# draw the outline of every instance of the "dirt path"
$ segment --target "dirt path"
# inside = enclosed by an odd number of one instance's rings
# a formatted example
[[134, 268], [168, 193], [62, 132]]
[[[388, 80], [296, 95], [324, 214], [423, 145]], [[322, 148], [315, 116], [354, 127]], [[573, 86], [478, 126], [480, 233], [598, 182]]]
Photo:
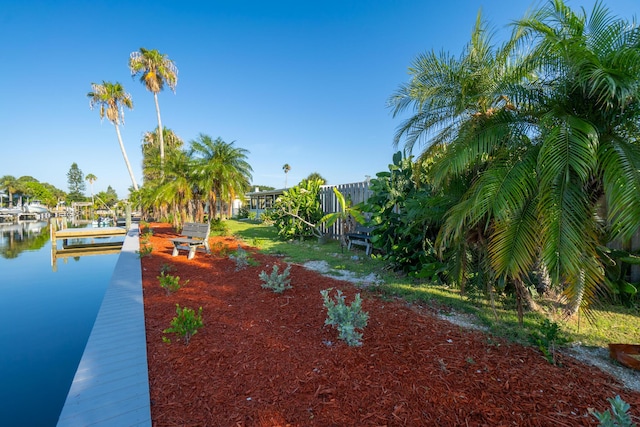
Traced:
[[[164, 224], [153, 224], [153, 256], [142, 258], [144, 295], [153, 426], [496, 426], [500, 425], [537, 426], [597, 425], [587, 409], [607, 410], [607, 399], [618, 394], [631, 405], [635, 416], [640, 408], [640, 394], [623, 389], [615, 378], [566, 356], [561, 367], [552, 366], [535, 350], [492, 338], [481, 332], [463, 328], [395, 300], [384, 300], [362, 290], [363, 308], [370, 315], [362, 347], [349, 347], [337, 339], [337, 331], [324, 324], [326, 316], [319, 290], [330, 288], [342, 289], [350, 303], [357, 291], [351, 283], [333, 279], [293, 264], [291, 271], [292, 288], [279, 295], [262, 288], [258, 275], [262, 270], [270, 272], [274, 263], [285, 267], [280, 259], [255, 253], [251, 255], [261, 265], [236, 272], [234, 261], [215, 253], [222, 248], [237, 249], [237, 242], [230, 238], [211, 238], [213, 255], [198, 254], [189, 262], [185, 253], [171, 258], [171, 228]], [[163, 331], [174, 317], [176, 304], [193, 308], [203, 307], [204, 326], [186, 347], [180, 342], [162, 343]], [[174, 265], [176, 275], [190, 283], [168, 297], [156, 278], [164, 265]]]

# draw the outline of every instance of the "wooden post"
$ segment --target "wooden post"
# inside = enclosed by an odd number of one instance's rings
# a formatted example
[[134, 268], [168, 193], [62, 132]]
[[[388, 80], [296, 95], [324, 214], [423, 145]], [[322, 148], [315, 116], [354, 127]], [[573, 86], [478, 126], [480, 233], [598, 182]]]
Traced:
[[57, 248], [56, 231], [56, 221], [55, 219], [50, 221], [50, 228], [51, 242], [52, 248]]

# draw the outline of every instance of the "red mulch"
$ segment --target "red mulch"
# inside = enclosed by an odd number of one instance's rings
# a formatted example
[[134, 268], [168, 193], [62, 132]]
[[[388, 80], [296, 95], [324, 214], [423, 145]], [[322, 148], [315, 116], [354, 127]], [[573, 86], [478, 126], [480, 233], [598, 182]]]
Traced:
[[[150, 241], [154, 249], [152, 257], [142, 257], [144, 297], [153, 426], [525, 426], [569, 426], [598, 424], [587, 408], [602, 411], [610, 407], [606, 399], [618, 394], [631, 405], [634, 416], [640, 411], [640, 393], [625, 391], [613, 377], [565, 356], [559, 368], [548, 363], [536, 349], [511, 344], [475, 331], [466, 330], [398, 300], [389, 301], [342, 281], [326, 277], [294, 264], [291, 268], [292, 288], [279, 295], [261, 287], [260, 271], [271, 272], [273, 264], [286, 267], [280, 258], [262, 255], [245, 246], [260, 265], [235, 272], [235, 262], [217, 252], [223, 245], [234, 251], [239, 243], [228, 237], [211, 237], [212, 256], [199, 252], [193, 260], [187, 260], [186, 251], [172, 258], [170, 238], [175, 234], [168, 224], [151, 224], [154, 234]], [[342, 289], [349, 304], [356, 292], [361, 292], [369, 319], [362, 347], [350, 347], [337, 339], [337, 331], [324, 324], [326, 314], [319, 291], [329, 288]], [[203, 307], [204, 325], [187, 346], [170, 334], [171, 344], [163, 343], [163, 332], [175, 315], [175, 303], [195, 309]], [[173, 273], [189, 283], [168, 297], [157, 278], [164, 263], [175, 267]]]

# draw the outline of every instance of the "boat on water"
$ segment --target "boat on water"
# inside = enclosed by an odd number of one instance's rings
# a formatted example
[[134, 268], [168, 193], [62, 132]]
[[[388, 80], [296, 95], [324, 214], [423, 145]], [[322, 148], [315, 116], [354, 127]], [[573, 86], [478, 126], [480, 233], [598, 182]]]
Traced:
[[96, 220], [92, 220], [92, 226], [97, 227], [106, 227], [113, 226], [114, 222], [112, 218], [108, 217], [101, 217]]
[[17, 215], [23, 212], [23, 210], [19, 208], [0, 208], [0, 215]]
[[23, 206], [24, 211], [30, 213], [36, 213], [38, 214], [49, 213], [49, 211], [47, 207], [41, 204], [42, 203], [38, 200], [33, 200]]

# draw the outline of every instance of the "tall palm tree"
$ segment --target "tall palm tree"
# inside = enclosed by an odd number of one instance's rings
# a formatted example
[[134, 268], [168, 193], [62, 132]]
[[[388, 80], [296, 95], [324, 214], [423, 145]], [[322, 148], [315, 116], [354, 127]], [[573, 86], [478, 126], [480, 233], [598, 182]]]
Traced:
[[215, 218], [217, 199], [228, 203], [229, 210], [236, 196], [245, 192], [249, 187], [252, 175], [252, 169], [247, 160], [248, 150], [233, 146], [234, 142], [228, 143], [219, 138], [214, 140], [208, 135], [200, 134], [198, 139], [191, 141], [191, 152], [194, 157], [195, 165], [194, 169], [196, 181], [208, 198], [210, 218]]
[[103, 81], [102, 84], [91, 83], [93, 90], [86, 95], [90, 98], [90, 108], [93, 109], [97, 104], [100, 108], [100, 118], [103, 119], [105, 115], [114, 125], [117, 135], [120, 147], [135, 191], [139, 190], [123, 143], [119, 127], [120, 122], [124, 123], [124, 106], [132, 110], [133, 104], [130, 95], [124, 89], [122, 85], [118, 82], [114, 83]]
[[90, 188], [92, 200], [92, 204], [94, 203], [94, 199], [93, 184], [97, 179], [97, 178], [94, 174], [90, 173], [85, 176], [85, 180], [89, 182], [90, 184]]
[[144, 48], [140, 48], [140, 50], [130, 53], [129, 66], [132, 76], [140, 75], [140, 80], [149, 91], [153, 93], [158, 121], [158, 130], [160, 145], [160, 154], [161, 164], [163, 164], [165, 156], [164, 148], [164, 139], [163, 132], [159, 132], [160, 129], [163, 129], [157, 94], [164, 89], [166, 83], [174, 93], [177, 82], [178, 69], [173, 62], [165, 54], [161, 54], [158, 50], [148, 50]]
[[285, 174], [285, 188], [288, 188], [287, 183], [288, 172], [292, 169], [288, 163], [285, 163], [282, 168]]

